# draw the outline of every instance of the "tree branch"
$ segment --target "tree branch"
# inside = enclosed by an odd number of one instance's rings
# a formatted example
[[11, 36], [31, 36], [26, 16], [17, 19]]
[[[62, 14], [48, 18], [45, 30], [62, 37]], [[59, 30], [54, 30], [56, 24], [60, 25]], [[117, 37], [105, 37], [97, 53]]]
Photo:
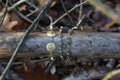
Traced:
[[[95, 58], [120, 58], [120, 37], [119, 33], [94, 33], [96, 32], [91, 33], [79, 32], [75, 32], [72, 36], [72, 41], [71, 46], [72, 56], [86, 57]], [[44, 56], [48, 56], [49, 54], [50, 53], [46, 50], [46, 46], [51, 39], [45, 34], [43, 33], [32, 33], [22, 45], [18, 55], [17, 57], [36, 57], [40, 56], [40, 57]], [[0, 45], [0, 58], [7, 58], [11, 57], [12, 53], [15, 49], [19, 40], [23, 34], [24, 33], [0, 33]], [[52, 40], [55, 42], [56, 46], [56, 50], [54, 54], [55, 55], [62, 55], [60, 54], [59, 53], [59, 35]], [[66, 55], [66, 46], [65, 42], [67, 38], [67, 34], [64, 34], [63, 39], [62, 37], [63, 43], [63, 54]]]

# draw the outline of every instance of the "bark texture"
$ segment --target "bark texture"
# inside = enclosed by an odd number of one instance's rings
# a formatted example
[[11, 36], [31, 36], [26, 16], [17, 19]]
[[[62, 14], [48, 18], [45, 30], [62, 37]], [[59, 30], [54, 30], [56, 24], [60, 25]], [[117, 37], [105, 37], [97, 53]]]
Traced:
[[[89, 57], [108, 58], [120, 58], [120, 34], [118, 33], [106, 33], [86, 32], [88, 33], [82, 32], [75, 32], [72, 36], [71, 38], [72, 42], [70, 46], [71, 46], [70, 48], [73, 56], [77, 56], [84, 57], [82, 56]], [[19, 57], [30, 57], [48, 55], [49, 53], [46, 48], [46, 46], [50, 41], [51, 43], [51, 38], [46, 35], [47, 34], [41, 33], [31, 33], [22, 46], [19, 52], [20, 52], [18, 56]], [[16, 47], [18, 42], [23, 34], [24, 33], [1, 33], [0, 38], [0, 58], [4, 58], [9, 57], [11, 56], [13, 51], [14, 51]], [[53, 38], [53, 41], [56, 45], [56, 49], [54, 53], [55, 55], [59, 55], [60, 39], [59, 34]], [[63, 44], [63, 55], [66, 55], [66, 51], [67, 47], [66, 43], [67, 39], [67, 34], [63, 34], [62, 40]]]

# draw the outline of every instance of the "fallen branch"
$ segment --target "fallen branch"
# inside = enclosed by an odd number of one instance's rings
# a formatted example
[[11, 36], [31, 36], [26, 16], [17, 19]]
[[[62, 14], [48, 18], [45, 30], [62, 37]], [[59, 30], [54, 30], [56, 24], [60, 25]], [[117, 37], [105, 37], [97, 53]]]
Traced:
[[[93, 58], [120, 58], [120, 37], [119, 33], [91, 33], [79, 32], [75, 32], [72, 36], [72, 42], [71, 47], [72, 55], [75, 56], [84, 57], [82, 56]], [[42, 33], [32, 33], [23, 44], [21, 47], [21, 48], [17, 57], [33, 57], [38, 56], [48, 56], [49, 54], [49, 53], [46, 49], [46, 45], [50, 42], [51, 38], [47, 37], [47, 35]], [[12, 53], [15, 49], [20, 39], [23, 34], [24, 33], [1, 33], [0, 38], [0, 58], [9, 58], [12, 54]], [[60, 55], [59, 52], [59, 35], [54, 38], [53, 39], [56, 45], [56, 50], [54, 54], [55, 55]], [[66, 43], [67, 34], [64, 34], [63, 41], [63, 55], [66, 55], [66, 48], [65, 41]]]

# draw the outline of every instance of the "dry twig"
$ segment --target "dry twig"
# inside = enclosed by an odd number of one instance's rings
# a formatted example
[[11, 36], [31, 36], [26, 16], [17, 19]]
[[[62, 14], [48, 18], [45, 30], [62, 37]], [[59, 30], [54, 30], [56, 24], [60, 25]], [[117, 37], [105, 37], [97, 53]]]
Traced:
[[109, 80], [113, 77], [119, 74], [120, 74], [120, 69], [116, 70], [115, 70], [107, 74], [102, 80]]

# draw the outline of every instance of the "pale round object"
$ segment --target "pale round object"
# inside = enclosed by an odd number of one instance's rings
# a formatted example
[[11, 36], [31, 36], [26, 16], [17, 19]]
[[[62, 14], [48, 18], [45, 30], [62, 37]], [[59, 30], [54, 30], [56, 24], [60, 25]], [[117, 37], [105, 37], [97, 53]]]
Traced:
[[48, 31], [47, 34], [49, 37], [53, 37], [56, 36], [55, 32], [53, 31]]
[[51, 52], [55, 51], [56, 48], [55, 43], [51, 43], [53, 42], [49, 43], [48, 43], [46, 47], [47, 49], [47, 51]]

